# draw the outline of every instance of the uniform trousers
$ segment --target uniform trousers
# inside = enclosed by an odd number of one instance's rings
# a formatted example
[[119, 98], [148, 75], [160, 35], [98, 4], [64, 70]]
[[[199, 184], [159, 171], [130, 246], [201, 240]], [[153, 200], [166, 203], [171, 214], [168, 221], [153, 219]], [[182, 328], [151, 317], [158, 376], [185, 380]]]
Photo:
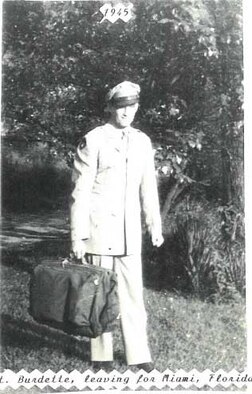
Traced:
[[[147, 333], [147, 317], [144, 304], [143, 295], [142, 271], [141, 255], [115, 256], [87, 255], [87, 259], [89, 263], [116, 271], [118, 283], [118, 293], [122, 332], [125, 351], [126, 359], [128, 365], [145, 363], [146, 362], [151, 362], [151, 356], [148, 344]], [[91, 361], [113, 361], [113, 341], [112, 332], [107, 332], [91, 340]]]

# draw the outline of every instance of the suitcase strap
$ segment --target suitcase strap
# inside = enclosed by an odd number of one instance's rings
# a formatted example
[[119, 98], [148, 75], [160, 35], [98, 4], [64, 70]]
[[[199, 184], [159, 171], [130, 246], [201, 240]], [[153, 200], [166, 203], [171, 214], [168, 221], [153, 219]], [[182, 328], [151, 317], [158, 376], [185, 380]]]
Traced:
[[67, 268], [71, 267], [71, 266], [80, 268], [81, 267], [85, 267], [85, 269], [89, 269], [93, 271], [94, 269], [98, 272], [103, 272], [101, 273], [108, 272], [114, 272], [110, 269], [106, 268], [95, 265], [90, 264], [85, 258], [84, 261], [85, 261], [83, 264], [83, 260], [79, 259], [77, 259], [72, 253], [69, 255], [71, 256], [66, 258], [61, 261], [61, 265], [63, 268]]

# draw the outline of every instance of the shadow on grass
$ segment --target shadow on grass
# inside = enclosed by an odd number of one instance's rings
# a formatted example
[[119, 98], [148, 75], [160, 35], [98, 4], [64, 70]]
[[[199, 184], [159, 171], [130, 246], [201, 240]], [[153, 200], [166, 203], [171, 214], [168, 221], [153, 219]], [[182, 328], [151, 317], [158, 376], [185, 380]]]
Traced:
[[[192, 289], [190, 287], [189, 279], [184, 267], [177, 257], [178, 251], [174, 250], [174, 246], [167, 238], [160, 248], [153, 247], [149, 237], [145, 235], [143, 239], [142, 257], [143, 263], [143, 282], [145, 287], [159, 291], [165, 289], [186, 296], [190, 294]], [[36, 266], [49, 258], [56, 261], [60, 261], [69, 256], [71, 248], [71, 243], [69, 234], [64, 234], [60, 235], [52, 232], [36, 234], [38, 233], [29, 229], [23, 229], [25, 232], [25, 237], [37, 238], [41, 238], [40, 241], [23, 244], [15, 245], [11, 248], [4, 249], [2, 253], [2, 265], [31, 274]]]
[[1, 340], [3, 348], [8, 346], [17, 347], [40, 352], [42, 347], [46, 347], [50, 349], [61, 350], [64, 354], [78, 357], [84, 361], [90, 361], [90, 350], [89, 341], [83, 338], [71, 336], [59, 330], [54, 329], [48, 326], [40, 325], [35, 322], [16, 319], [7, 314], [1, 314]]
[[[176, 259], [170, 259], [171, 252], [167, 257], [167, 252], [168, 248], [166, 242], [161, 248], [153, 248], [148, 241], [144, 241], [142, 258], [143, 262], [143, 282], [145, 287], [159, 291], [163, 289], [182, 294], [190, 293], [187, 275], [183, 272], [183, 268], [176, 264]], [[48, 259], [55, 259], [55, 261], [60, 261], [69, 256], [71, 248], [70, 238], [66, 237], [62, 239], [47, 239], [28, 245], [14, 247], [10, 249], [3, 250], [2, 255], [2, 264], [7, 267], [10, 267], [18, 271], [26, 272], [31, 274], [37, 265]]]
[[5, 266], [9, 266], [19, 271], [23, 271], [25, 272], [32, 273], [33, 269], [44, 260], [48, 258], [55, 258], [56, 262], [69, 256], [70, 250], [70, 242], [68, 238], [65, 239], [47, 240], [42, 241], [31, 245], [27, 245], [23, 247], [18, 246], [11, 249], [3, 250], [2, 255], [2, 264]]
[[143, 238], [143, 251], [142, 255], [143, 261], [143, 278], [144, 286], [157, 291], [168, 290], [180, 295], [187, 296], [191, 294], [191, 289], [189, 279], [184, 267], [178, 260], [177, 257], [178, 252], [172, 248], [172, 246], [167, 238], [165, 240], [162, 246], [158, 248], [152, 246], [150, 240], [147, 238]]
[[[92, 370], [94, 368], [91, 361], [90, 346], [90, 338], [70, 335], [59, 330], [31, 321], [26, 321], [14, 318], [8, 314], [2, 314], [1, 317], [1, 369], [13, 369], [13, 364], [7, 355], [13, 353], [13, 349], [20, 349], [22, 354], [23, 362], [29, 370], [35, 369], [29, 357], [34, 358], [34, 351], [37, 356], [38, 363], [44, 347], [46, 351], [48, 359], [46, 361], [49, 367], [50, 357], [53, 357], [53, 364], [60, 362], [60, 353], [65, 356], [65, 362], [70, 372], [76, 364], [78, 358], [82, 363], [86, 363], [89, 365], [81, 364], [85, 370], [88, 368]], [[124, 372], [127, 367], [124, 353], [120, 350], [114, 351], [114, 369]], [[106, 371], [106, 367], [102, 368]], [[20, 357], [20, 352], [17, 356]]]

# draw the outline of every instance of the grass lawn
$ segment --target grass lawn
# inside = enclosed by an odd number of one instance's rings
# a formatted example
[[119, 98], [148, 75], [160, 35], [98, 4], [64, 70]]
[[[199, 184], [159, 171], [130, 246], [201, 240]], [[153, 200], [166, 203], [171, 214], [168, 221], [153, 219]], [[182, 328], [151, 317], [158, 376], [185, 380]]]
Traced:
[[[149, 333], [150, 345], [157, 370], [162, 371], [168, 368], [174, 371], [181, 368], [187, 371], [195, 368], [201, 371], [207, 368], [216, 371], [221, 368], [228, 371], [234, 368], [240, 371], [244, 369], [246, 362], [245, 322], [244, 317], [245, 313], [244, 306], [240, 304], [228, 305], [216, 305], [201, 302], [197, 300], [184, 298], [165, 291], [154, 291], [150, 289], [145, 289], [145, 299], [149, 320]], [[69, 372], [74, 369], [82, 371], [90, 367], [89, 356], [89, 343], [87, 339], [81, 339], [69, 336], [62, 332], [34, 322], [28, 312], [28, 295], [29, 273], [10, 267], [3, 267], [2, 272], [3, 285], [2, 290], [2, 368], [8, 368], [16, 372], [23, 368], [30, 371], [37, 369], [44, 371], [50, 367], [54, 372], [63, 368]], [[122, 338], [118, 327], [115, 331], [115, 367], [120, 371], [125, 371]]]
[[[150, 287], [144, 289], [145, 302], [148, 315], [148, 326], [150, 346], [156, 368], [161, 372], [168, 369], [175, 372], [179, 369], [189, 371], [195, 368], [199, 371], [210, 369], [214, 371], [222, 369], [228, 372], [233, 369], [243, 371], [246, 367], [246, 342], [245, 305], [243, 301], [227, 304], [213, 304], [182, 296], [166, 290], [157, 291]], [[81, 372], [91, 369], [89, 343], [88, 339], [68, 335], [63, 332], [35, 322], [28, 313], [29, 299], [29, 287], [30, 273], [33, 268], [45, 254], [45, 250], [39, 246], [37, 248], [15, 253], [13, 251], [4, 255], [1, 273], [2, 285], [1, 303], [2, 315], [1, 319], [2, 333], [2, 352], [1, 373], [5, 368], [17, 372], [23, 368], [28, 372], [38, 369], [42, 372], [50, 369], [56, 372], [62, 369], [69, 372], [75, 369]], [[125, 363], [122, 338], [118, 323], [114, 333], [115, 353], [114, 368], [120, 372], [124, 372], [127, 368]], [[52, 245], [53, 253], [57, 254], [56, 248]], [[48, 254], [52, 254], [47, 246]]]

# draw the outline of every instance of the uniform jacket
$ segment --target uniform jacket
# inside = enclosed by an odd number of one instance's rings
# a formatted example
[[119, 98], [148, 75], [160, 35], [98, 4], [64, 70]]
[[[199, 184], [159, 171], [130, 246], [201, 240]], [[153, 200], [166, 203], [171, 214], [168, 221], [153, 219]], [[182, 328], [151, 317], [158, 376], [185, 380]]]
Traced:
[[131, 127], [123, 131], [108, 123], [90, 131], [78, 147], [74, 163], [73, 176], [74, 188], [72, 193], [71, 210], [71, 233], [72, 239], [86, 239], [86, 253], [109, 255], [127, 255], [141, 252], [141, 241], [142, 237], [141, 222], [141, 210], [144, 215], [145, 221], [150, 231], [155, 230], [161, 234], [161, 221], [152, 147], [149, 137], [140, 131]]

